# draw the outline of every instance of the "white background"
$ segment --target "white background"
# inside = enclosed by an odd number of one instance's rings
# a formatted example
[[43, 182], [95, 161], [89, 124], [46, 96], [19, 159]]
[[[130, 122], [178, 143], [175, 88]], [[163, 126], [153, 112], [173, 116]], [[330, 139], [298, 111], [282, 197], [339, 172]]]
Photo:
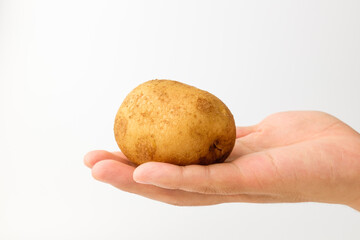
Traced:
[[224, 101], [233, 112], [237, 125], [255, 124], [269, 114], [286, 110], [321, 110], [335, 115], [360, 132], [360, 0], [248, 1], [172, 1], [130, 0], [86, 1], [72, 0], [52, 1], [0, 0], [0, 239], [191, 239], [360, 239], [360, 213], [344, 206], [309, 203], [291, 204], [230, 204], [205, 207], [175, 207], [123, 192], [92, 179], [90, 172], [83, 164], [82, 159], [86, 152], [95, 149], [118, 150], [112, 131], [115, 114], [126, 94], [139, 84], [149, 79], [164, 78], [181, 81], [211, 92]]

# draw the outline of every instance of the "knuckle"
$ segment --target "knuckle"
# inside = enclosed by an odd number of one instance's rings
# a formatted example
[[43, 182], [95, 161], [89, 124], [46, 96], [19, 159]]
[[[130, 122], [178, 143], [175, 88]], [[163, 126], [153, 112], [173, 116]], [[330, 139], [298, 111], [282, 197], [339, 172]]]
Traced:
[[217, 188], [214, 184], [215, 179], [212, 172], [211, 167], [207, 166], [205, 166], [204, 170], [204, 174], [205, 176], [204, 181], [200, 185], [198, 191], [205, 194], [213, 194], [217, 193]]

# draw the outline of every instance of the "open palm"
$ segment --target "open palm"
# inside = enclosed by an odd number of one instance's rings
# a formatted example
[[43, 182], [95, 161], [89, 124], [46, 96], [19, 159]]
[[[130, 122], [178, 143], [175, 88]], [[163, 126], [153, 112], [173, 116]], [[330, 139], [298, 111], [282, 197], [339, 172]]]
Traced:
[[258, 124], [250, 127], [238, 127], [236, 144], [232, 153], [225, 163], [202, 166], [198, 165], [180, 166], [165, 163], [151, 162], [136, 166], [130, 162], [121, 152], [110, 152], [99, 150], [88, 153], [85, 157], [85, 164], [92, 169], [92, 174], [96, 179], [111, 184], [119, 189], [175, 205], [207, 205], [228, 202], [294, 202], [311, 201], [346, 204], [358, 209], [360, 204], [360, 135], [351, 128], [336, 118], [325, 113], [308, 111], [306, 112], [284, 112], [271, 115]]

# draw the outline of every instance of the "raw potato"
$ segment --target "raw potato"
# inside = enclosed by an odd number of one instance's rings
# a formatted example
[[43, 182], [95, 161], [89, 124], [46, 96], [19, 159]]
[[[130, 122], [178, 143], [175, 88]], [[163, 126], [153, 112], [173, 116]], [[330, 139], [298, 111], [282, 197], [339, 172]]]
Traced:
[[200, 164], [204, 165], [223, 162], [230, 154], [235, 144], [236, 130], [233, 116], [224, 103], [213, 95], [207, 92], [182, 83], [170, 80], [151, 80], [140, 85], [128, 94], [117, 113], [114, 126], [115, 138], [119, 147], [129, 160], [137, 164], [141, 164], [150, 161], [166, 162], [179, 165]]

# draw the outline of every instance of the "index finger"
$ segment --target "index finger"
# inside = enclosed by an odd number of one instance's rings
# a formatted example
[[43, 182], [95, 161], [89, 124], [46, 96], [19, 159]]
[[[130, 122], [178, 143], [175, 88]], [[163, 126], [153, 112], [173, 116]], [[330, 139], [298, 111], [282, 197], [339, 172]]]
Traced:
[[103, 160], [110, 159], [114, 160], [127, 164], [127, 165], [136, 166], [134, 163], [130, 162], [122, 152], [111, 152], [103, 150], [95, 150], [88, 152], [84, 157], [84, 163], [87, 167], [91, 168], [98, 162]]
[[171, 189], [178, 189], [191, 192], [196, 192], [206, 194], [225, 194], [229, 195], [238, 194], [240, 189], [243, 189], [242, 183], [243, 182], [241, 171], [236, 165], [231, 162], [204, 166], [200, 165], [177, 166], [172, 164], [156, 162], [149, 162], [141, 165], [135, 169], [133, 177], [136, 182], [146, 184], [150, 184], [164, 188]]

